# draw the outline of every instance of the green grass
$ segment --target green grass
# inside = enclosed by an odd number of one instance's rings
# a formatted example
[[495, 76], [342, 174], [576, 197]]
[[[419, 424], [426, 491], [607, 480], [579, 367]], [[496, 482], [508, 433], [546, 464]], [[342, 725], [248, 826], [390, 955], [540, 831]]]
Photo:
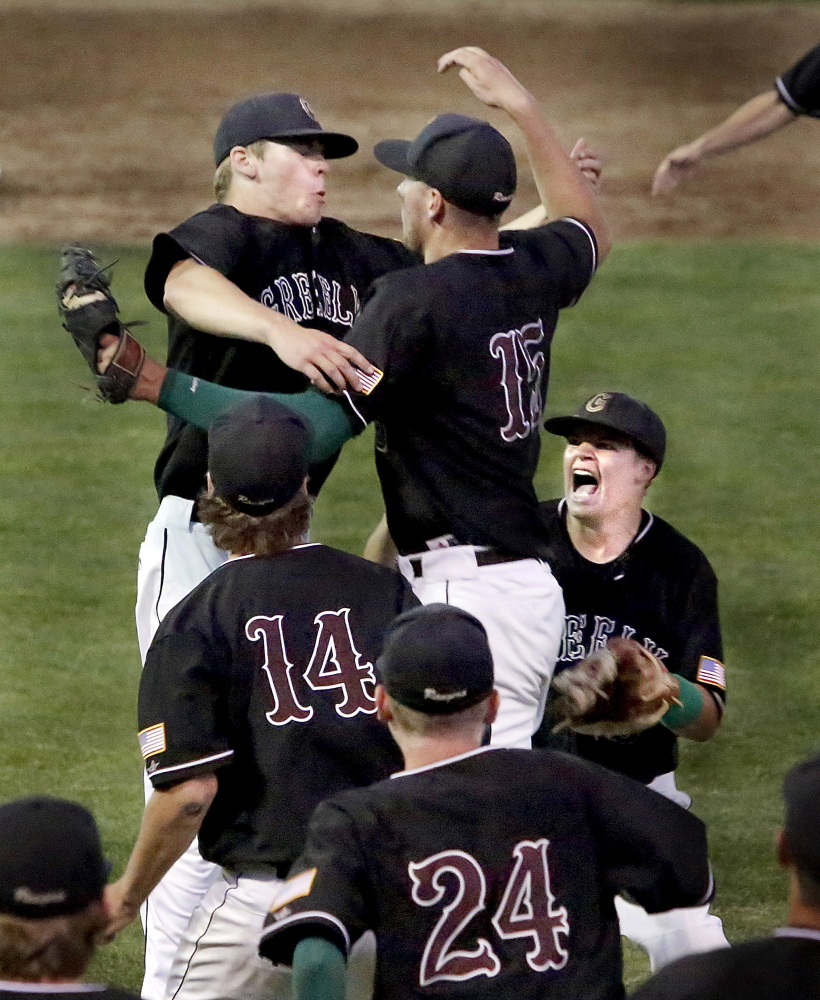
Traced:
[[[694, 795], [696, 812], [708, 822], [719, 891], [717, 907], [731, 940], [766, 931], [783, 919], [785, 885], [773, 862], [771, 837], [780, 815], [779, 782], [786, 767], [820, 744], [820, 668], [816, 639], [819, 550], [816, 443], [820, 248], [800, 244], [728, 243], [632, 244], [618, 248], [581, 304], [562, 318], [554, 353], [550, 411], [568, 411], [593, 392], [614, 388], [641, 396], [662, 414], [671, 433], [667, 464], [650, 495], [652, 507], [703, 546], [718, 570], [731, 685], [729, 714], [719, 735], [707, 745], [688, 745], [683, 754], [679, 783]], [[96, 812], [118, 874], [134, 837], [141, 810], [141, 786], [133, 723], [139, 669], [132, 615], [137, 547], [155, 507], [150, 471], [163, 434], [163, 417], [148, 406], [103, 407], [73, 382], [90, 384], [90, 375], [57, 320], [51, 288], [56, 257], [50, 249], [0, 247], [0, 415], [2, 459], [0, 466], [0, 643], [2, 751], [0, 755], [0, 799], [42, 791], [79, 798]], [[368, 435], [350, 444], [316, 507], [315, 538], [358, 552], [381, 510]], [[117, 249], [116, 289], [125, 317], [151, 319], [143, 337], [161, 356], [165, 326], [141, 295], [145, 249]], [[140, 934], [134, 928], [99, 956], [97, 974], [136, 988], [139, 982]], [[546, 435], [539, 489], [543, 497], [560, 489], [560, 442]], [[627, 964], [630, 983], [644, 975], [645, 963], [629, 949]]]

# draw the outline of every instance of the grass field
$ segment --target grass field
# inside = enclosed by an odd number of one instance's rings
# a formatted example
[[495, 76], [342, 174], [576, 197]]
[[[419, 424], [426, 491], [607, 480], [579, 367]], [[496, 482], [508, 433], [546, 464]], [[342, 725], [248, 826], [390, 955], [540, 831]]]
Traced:
[[[731, 940], [766, 931], [783, 919], [785, 886], [772, 861], [771, 836], [780, 816], [778, 785], [785, 768], [820, 743], [820, 668], [817, 638], [819, 549], [817, 445], [820, 247], [797, 244], [728, 243], [634, 244], [619, 247], [581, 304], [563, 318], [554, 354], [550, 410], [559, 413], [599, 390], [622, 389], [644, 398], [663, 415], [671, 435], [667, 463], [650, 496], [652, 507], [704, 547], [719, 575], [731, 691], [727, 721], [711, 744], [685, 747], [679, 781], [695, 798], [695, 811], [708, 822], [719, 890], [717, 907]], [[163, 415], [146, 406], [103, 407], [74, 383], [91, 384], [83, 363], [56, 319], [52, 289], [56, 258], [52, 249], [0, 247], [0, 409], [3, 460], [0, 469], [1, 578], [0, 595], [0, 800], [35, 791], [77, 797], [95, 810], [117, 875], [133, 840], [142, 805], [134, 725], [139, 666], [132, 620], [136, 550], [155, 506], [150, 470], [163, 435]], [[366, 436], [348, 446], [316, 509], [315, 538], [358, 552], [381, 509]], [[145, 249], [109, 248], [103, 255], [120, 258], [115, 281], [125, 319], [152, 319], [143, 337], [161, 356], [165, 327], [141, 295]], [[140, 934], [133, 928], [100, 956], [98, 975], [135, 987], [139, 984]], [[543, 497], [559, 490], [559, 441], [546, 439], [538, 489]], [[645, 964], [629, 952], [629, 981], [642, 977]]]

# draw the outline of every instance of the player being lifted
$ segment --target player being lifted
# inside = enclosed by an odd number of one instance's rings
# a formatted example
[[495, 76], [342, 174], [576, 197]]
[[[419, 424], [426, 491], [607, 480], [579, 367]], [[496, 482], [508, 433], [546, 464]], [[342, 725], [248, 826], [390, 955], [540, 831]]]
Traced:
[[480, 623], [466, 612], [444, 605], [429, 605], [404, 614], [393, 624], [378, 662], [382, 683], [376, 693], [379, 710], [403, 752], [406, 770], [369, 788], [344, 793], [320, 805], [311, 819], [305, 851], [291, 879], [279, 890], [259, 950], [272, 961], [293, 963], [295, 1000], [342, 1000], [344, 957], [365, 929], [374, 930], [377, 940], [376, 1000], [450, 997], [468, 1000], [615, 1000], [624, 996], [620, 944], [612, 894], [627, 890], [651, 911], [697, 904], [712, 890], [701, 821], [633, 781], [576, 758], [554, 752], [481, 747], [484, 725], [492, 722], [498, 703], [487, 637]]
[[[390, 530], [402, 557], [400, 564], [422, 602], [447, 601], [474, 613], [486, 626], [494, 654], [501, 704], [493, 742], [527, 747], [540, 720], [564, 622], [561, 592], [546, 561], [549, 545], [532, 484], [540, 448], [540, 420], [547, 392], [550, 346], [560, 309], [576, 303], [609, 248], [608, 231], [590, 185], [561, 147], [531, 94], [497, 60], [481, 50], [467, 46], [442, 56], [438, 68], [460, 67], [459, 74], [481, 101], [505, 110], [522, 131], [539, 194], [554, 222], [531, 230], [498, 233], [498, 218], [516, 190], [516, 164], [509, 143], [489, 123], [459, 115], [440, 115], [413, 141], [380, 142], [375, 153], [384, 164], [406, 175], [399, 186], [405, 242], [423, 253], [426, 265], [379, 278], [346, 340], [376, 366], [361, 395], [347, 392], [334, 400], [315, 392], [276, 398], [303, 413], [314, 427], [314, 459], [329, 455], [372, 420], [377, 422], [376, 458]], [[155, 402], [193, 425], [204, 427], [242, 395], [149, 363], [131, 395]]]

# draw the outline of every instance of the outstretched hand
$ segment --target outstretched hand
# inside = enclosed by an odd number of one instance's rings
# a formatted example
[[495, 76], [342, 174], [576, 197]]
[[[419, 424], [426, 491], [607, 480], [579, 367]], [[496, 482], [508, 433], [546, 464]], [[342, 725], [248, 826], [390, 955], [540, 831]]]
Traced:
[[693, 175], [696, 171], [701, 161], [700, 156], [691, 143], [679, 147], [668, 154], [658, 167], [653, 178], [652, 191], [653, 196], [667, 194], [676, 188], [680, 183]]
[[531, 95], [503, 64], [484, 50], [475, 46], [464, 46], [446, 53], [439, 58], [437, 65], [438, 72], [442, 73], [454, 66], [460, 67], [459, 76], [478, 99], [487, 105], [509, 111], [527, 101], [531, 100]]

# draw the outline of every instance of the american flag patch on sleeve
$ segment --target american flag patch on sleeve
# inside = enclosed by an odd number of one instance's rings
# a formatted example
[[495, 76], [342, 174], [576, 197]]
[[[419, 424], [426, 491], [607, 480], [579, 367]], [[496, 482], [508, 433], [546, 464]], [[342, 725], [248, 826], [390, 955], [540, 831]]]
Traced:
[[716, 686], [724, 690], [726, 689], [725, 669], [722, 663], [713, 658], [705, 656], [701, 656], [698, 667], [695, 681]]
[[318, 870], [313, 868], [292, 877], [281, 885], [274, 898], [269, 912], [274, 913], [295, 900], [302, 897], [309, 895]]
[[139, 743], [143, 759], [147, 759], [148, 757], [166, 751], [165, 727], [163, 722], [142, 730], [138, 735]]
[[361, 369], [357, 369], [361, 387], [361, 393], [368, 396], [376, 387], [383, 378], [384, 373], [374, 366], [374, 370], [372, 374], [366, 374]]

